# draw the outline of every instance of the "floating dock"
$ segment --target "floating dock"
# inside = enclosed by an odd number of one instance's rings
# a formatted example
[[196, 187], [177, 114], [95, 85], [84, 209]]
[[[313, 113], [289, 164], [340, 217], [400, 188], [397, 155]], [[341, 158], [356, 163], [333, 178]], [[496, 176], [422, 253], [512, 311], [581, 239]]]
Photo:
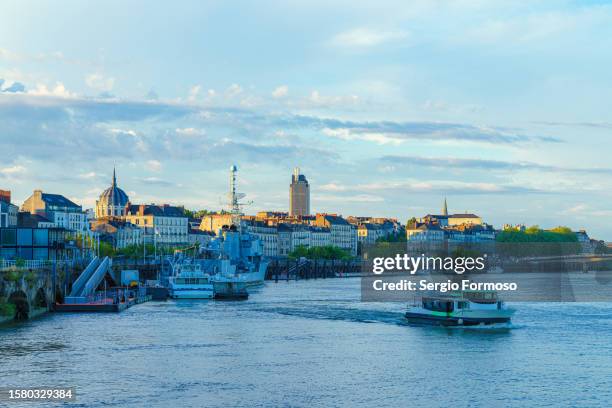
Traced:
[[134, 305], [146, 302], [152, 300], [152, 296], [147, 294], [144, 286], [132, 289], [126, 288], [114, 288], [109, 291], [100, 292], [92, 296], [84, 297], [67, 297], [65, 303], [56, 303], [54, 306], [54, 311], [59, 312], [89, 312], [112, 313], [120, 312]]

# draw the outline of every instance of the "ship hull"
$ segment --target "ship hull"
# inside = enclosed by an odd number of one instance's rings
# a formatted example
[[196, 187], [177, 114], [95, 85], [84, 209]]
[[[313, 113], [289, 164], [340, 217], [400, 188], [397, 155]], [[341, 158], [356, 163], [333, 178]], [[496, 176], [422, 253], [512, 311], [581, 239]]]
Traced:
[[246, 285], [250, 287], [262, 285], [264, 283], [267, 266], [267, 263], [261, 263], [257, 271], [246, 273], [241, 273], [240, 276], [241, 279], [246, 282]]
[[[514, 313], [514, 309], [481, 309], [466, 309], [459, 311], [442, 312], [438, 311], [434, 311], [420, 307], [409, 307], [405, 314], [405, 318], [412, 323], [448, 326], [463, 326], [486, 325], [511, 322], [511, 318]], [[475, 307], [489, 307], [486, 305], [472, 305]], [[498, 307], [494, 303], [491, 307]]]
[[512, 321], [510, 317], [503, 316], [497, 317], [470, 317], [448, 316], [439, 316], [406, 312], [405, 317], [410, 323], [434, 325], [439, 326], [464, 326], [487, 325], [505, 323]]
[[191, 288], [187, 289], [179, 288], [170, 288], [169, 294], [170, 298], [177, 299], [212, 299], [214, 296], [214, 290], [211, 284], [210, 287], [204, 288]]

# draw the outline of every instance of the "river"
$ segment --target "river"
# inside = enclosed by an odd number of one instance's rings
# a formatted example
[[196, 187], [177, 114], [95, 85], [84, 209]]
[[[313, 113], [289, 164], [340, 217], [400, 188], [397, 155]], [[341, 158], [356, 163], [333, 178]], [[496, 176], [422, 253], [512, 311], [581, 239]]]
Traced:
[[438, 328], [406, 325], [402, 318], [403, 304], [360, 303], [359, 278], [269, 283], [251, 294], [247, 302], [191, 301], [147, 302], [119, 314], [48, 314], [37, 319], [0, 328], [0, 369], [2, 386], [75, 386], [77, 401], [66, 406], [107, 407], [348, 406], [352, 407], [445, 406], [556, 406], [609, 407], [612, 395], [612, 303], [516, 303], [517, 312], [511, 326], [488, 328]]

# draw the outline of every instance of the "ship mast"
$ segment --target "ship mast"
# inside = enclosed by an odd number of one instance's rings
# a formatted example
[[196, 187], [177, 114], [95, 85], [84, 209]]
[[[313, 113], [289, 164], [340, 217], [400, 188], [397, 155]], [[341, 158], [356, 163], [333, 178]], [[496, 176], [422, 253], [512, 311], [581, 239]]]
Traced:
[[243, 206], [251, 204], [253, 202], [249, 202], [243, 203], [239, 200], [245, 197], [245, 193], [239, 193], [235, 190], [237, 189], [236, 182], [238, 168], [235, 164], [230, 167], [230, 190], [228, 194], [228, 204], [230, 211], [233, 226], [234, 224], [240, 233], [241, 231], [241, 219], [242, 213], [241, 209]]

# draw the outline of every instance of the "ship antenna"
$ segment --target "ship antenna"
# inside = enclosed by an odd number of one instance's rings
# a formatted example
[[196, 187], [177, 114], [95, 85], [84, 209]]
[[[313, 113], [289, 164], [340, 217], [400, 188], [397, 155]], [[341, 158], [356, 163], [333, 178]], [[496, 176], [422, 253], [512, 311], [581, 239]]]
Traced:
[[237, 173], [238, 169], [236, 165], [232, 165], [230, 168], [230, 191], [228, 195], [228, 201], [233, 226], [234, 224], [241, 234], [241, 216], [242, 214], [241, 209], [243, 206], [252, 204], [252, 201], [243, 203], [239, 200], [245, 197], [245, 194], [236, 192], [237, 187], [236, 185]]

